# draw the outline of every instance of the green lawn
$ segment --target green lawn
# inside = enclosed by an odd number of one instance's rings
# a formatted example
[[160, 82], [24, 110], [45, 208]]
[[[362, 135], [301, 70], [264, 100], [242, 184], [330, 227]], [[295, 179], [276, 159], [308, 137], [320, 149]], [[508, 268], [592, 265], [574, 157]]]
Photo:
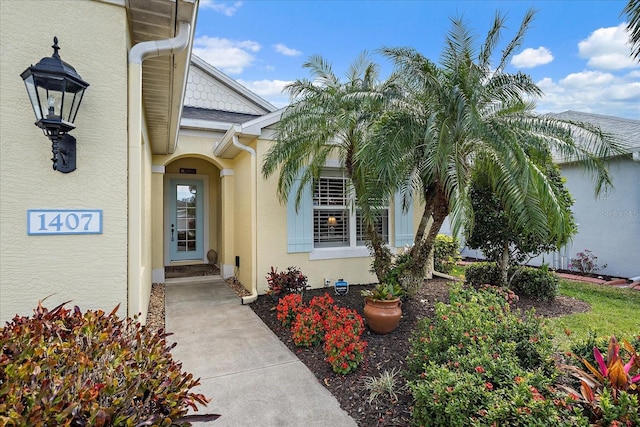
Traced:
[[464, 279], [464, 274], [466, 270], [467, 266], [457, 265], [453, 266], [453, 270], [449, 273], [450, 275], [460, 279]]
[[[640, 292], [637, 291], [579, 282], [561, 281], [560, 294], [580, 299], [590, 304], [592, 308], [589, 312], [565, 316], [550, 320], [550, 324], [556, 336], [556, 341], [562, 350], [568, 350], [571, 340], [581, 340], [586, 338], [590, 330], [594, 330], [597, 336], [609, 337], [612, 333], [619, 338], [629, 338], [640, 334]], [[571, 337], [566, 337], [565, 328], [572, 332]]]

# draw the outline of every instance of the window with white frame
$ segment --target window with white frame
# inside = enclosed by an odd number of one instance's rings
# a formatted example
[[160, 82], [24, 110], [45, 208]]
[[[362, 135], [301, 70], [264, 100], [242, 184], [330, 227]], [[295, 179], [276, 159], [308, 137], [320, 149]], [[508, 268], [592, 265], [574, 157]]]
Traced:
[[[339, 248], [364, 246], [366, 242], [366, 232], [361, 215], [355, 207], [354, 196], [347, 177], [341, 169], [325, 169], [314, 184], [313, 199], [313, 236], [314, 248]], [[378, 207], [378, 218], [376, 222], [376, 226], [384, 241], [388, 243], [389, 235], [389, 227], [388, 206]]]

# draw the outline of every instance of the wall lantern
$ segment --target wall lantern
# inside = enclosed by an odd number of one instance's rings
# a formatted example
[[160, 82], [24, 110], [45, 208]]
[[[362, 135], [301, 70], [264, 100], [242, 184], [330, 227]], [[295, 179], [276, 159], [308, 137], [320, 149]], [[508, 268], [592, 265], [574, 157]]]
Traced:
[[34, 66], [28, 67], [21, 75], [26, 87], [36, 118], [35, 124], [42, 129], [44, 133], [52, 142], [53, 164], [53, 169], [67, 174], [76, 169], [76, 139], [67, 133], [75, 128], [74, 121], [85, 91], [89, 84], [83, 80], [72, 66], [61, 60], [59, 53], [58, 38], [54, 37], [53, 56], [43, 58]]

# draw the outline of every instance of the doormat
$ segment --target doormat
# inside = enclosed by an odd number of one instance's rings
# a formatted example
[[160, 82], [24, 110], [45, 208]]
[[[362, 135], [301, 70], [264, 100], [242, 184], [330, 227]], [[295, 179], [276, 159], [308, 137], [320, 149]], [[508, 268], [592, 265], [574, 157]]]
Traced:
[[218, 267], [214, 265], [210, 264], [197, 264], [193, 265], [169, 266], [165, 267], [165, 279], [175, 278], [196, 277], [200, 276], [219, 275], [220, 271]]

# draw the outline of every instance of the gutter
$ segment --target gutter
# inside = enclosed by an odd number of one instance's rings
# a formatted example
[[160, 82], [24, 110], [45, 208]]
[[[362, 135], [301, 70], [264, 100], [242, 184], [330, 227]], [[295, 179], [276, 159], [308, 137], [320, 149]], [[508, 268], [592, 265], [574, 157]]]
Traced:
[[[248, 152], [251, 156], [251, 172], [252, 170], [254, 184], [251, 189], [252, 195], [252, 211], [253, 221], [257, 226], [257, 185], [256, 176], [257, 158], [256, 151], [251, 147], [241, 144], [238, 136], [240, 132], [237, 126], [232, 127], [233, 132], [231, 140], [232, 141], [232, 145], [241, 150]], [[257, 286], [257, 281], [252, 281], [251, 294], [248, 296], [241, 297], [241, 304], [244, 305], [254, 302], [258, 297]], [[251, 243], [253, 255], [252, 259], [252, 268], [255, 277], [257, 265], [257, 238], [255, 230], [252, 234]]]
[[177, 36], [167, 39], [142, 42], [135, 45], [129, 50], [128, 61], [128, 140], [127, 172], [128, 176], [127, 191], [128, 221], [127, 244], [127, 255], [128, 259], [127, 272], [127, 314], [132, 317], [138, 313], [142, 313], [140, 319], [142, 323], [146, 323], [147, 308], [144, 303], [143, 291], [148, 283], [150, 289], [151, 275], [146, 273], [147, 268], [151, 266], [151, 256], [149, 251], [146, 258], [142, 257], [145, 239], [143, 235], [145, 222], [144, 214], [147, 200], [141, 196], [144, 180], [142, 173], [143, 155], [143, 129], [144, 131], [142, 104], [142, 62], [148, 58], [174, 54], [187, 48], [190, 40], [191, 24], [184, 22], [179, 22]]

